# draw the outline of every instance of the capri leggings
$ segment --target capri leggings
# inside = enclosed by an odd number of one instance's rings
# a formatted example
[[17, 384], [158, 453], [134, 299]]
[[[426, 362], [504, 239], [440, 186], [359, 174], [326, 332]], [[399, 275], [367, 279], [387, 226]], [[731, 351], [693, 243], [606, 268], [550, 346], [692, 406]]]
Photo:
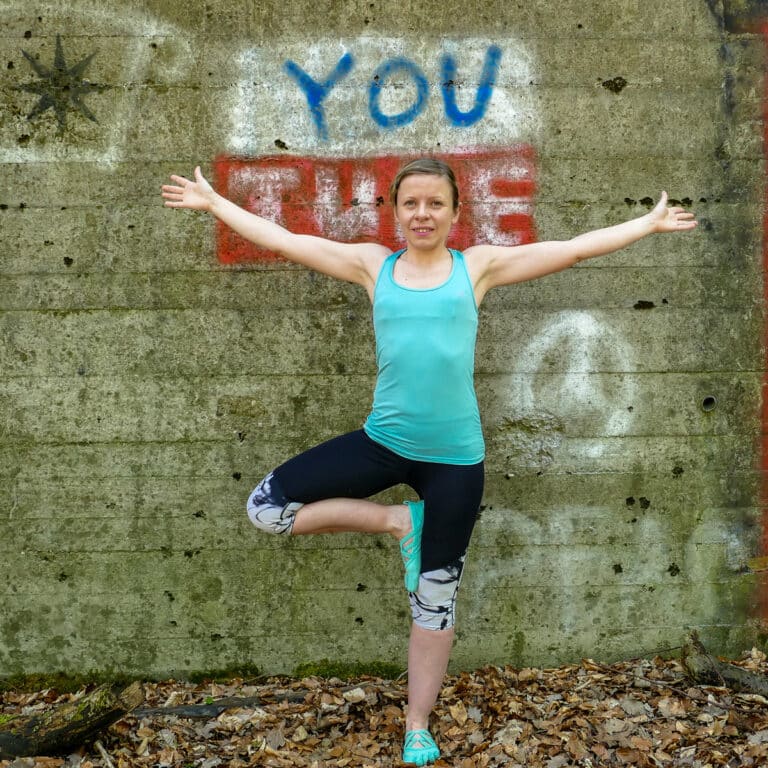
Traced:
[[417, 591], [409, 595], [413, 618], [416, 624], [428, 629], [446, 629], [454, 625], [456, 599], [468, 545], [477, 516], [483, 491], [484, 475], [483, 461], [473, 465], [440, 464], [403, 458], [370, 438], [362, 429], [323, 443], [289, 460], [270, 473], [252, 492], [247, 505], [249, 518], [255, 526], [270, 533], [290, 534], [297, 511], [303, 504], [330, 498], [364, 498], [399, 484], [410, 485], [424, 502], [425, 514], [421, 553], [421, 574]]

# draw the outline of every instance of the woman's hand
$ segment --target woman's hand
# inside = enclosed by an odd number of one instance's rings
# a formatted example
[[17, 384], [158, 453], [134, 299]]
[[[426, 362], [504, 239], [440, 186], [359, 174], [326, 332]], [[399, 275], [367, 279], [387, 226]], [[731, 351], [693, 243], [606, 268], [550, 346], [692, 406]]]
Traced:
[[667, 207], [668, 196], [664, 190], [661, 195], [660, 199], [649, 215], [653, 224], [655, 232], [675, 232], [691, 230], [697, 226], [697, 222], [693, 214], [680, 207]]
[[210, 184], [203, 176], [199, 166], [194, 169], [195, 182], [182, 176], [171, 175], [171, 179], [177, 185], [162, 185], [162, 195], [165, 200], [164, 206], [174, 208], [186, 208], [195, 210], [210, 211], [216, 194]]

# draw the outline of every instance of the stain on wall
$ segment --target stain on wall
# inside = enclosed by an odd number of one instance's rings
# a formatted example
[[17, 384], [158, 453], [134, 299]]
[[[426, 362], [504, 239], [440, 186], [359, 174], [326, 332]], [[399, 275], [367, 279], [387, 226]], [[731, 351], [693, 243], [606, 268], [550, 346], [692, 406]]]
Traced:
[[[768, 148], [768, 67], [765, 63], [768, 52], [768, 3], [763, 0], [724, 0], [721, 4], [707, 0], [710, 10], [725, 30], [734, 35], [734, 42], [724, 45], [723, 56], [730, 67], [724, 78], [724, 108], [730, 116], [735, 115], [744, 96], [745, 79], [739, 67], [738, 48], [744, 49], [749, 35], [762, 39], [762, 66], [756, 69], [762, 76], [761, 101], [762, 149]], [[761, 475], [759, 505], [762, 510], [760, 525], [759, 548], [762, 555], [768, 554], [768, 373], [762, 380], [760, 420], [761, 424], [759, 443], [759, 471]], [[768, 306], [768, 181], [767, 177], [761, 199], [762, 215], [761, 219], [763, 306]], [[768, 576], [759, 572], [756, 579], [757, 588], [751, 612], [764, 632], [768, 626]], [[763, 349], [768, 349], [768, 325], [764, 331]], [[763, 369], [768, 370], [767, 358]], [[750, 94], [755, 92], [749, 87]]]
[[[763, 478], [760, 503], [763, 510], [762, 515], [761, 555], [768, 555], [768, 357], [765, 366], [766, 373], [762, 385], [762, 394], [760, 454], [761, 458], [760, 467]], [[768, 176], [767, 174], [763, 202], [762, 230], [764, 307], [768, 307]], [[764, 629], [768, 629], [768, 575], [763, 574], [759, 580], [759, 591], [756, 603], [758, 607], [757, 613]], [[763, 130], [763, 148], [768, 147], [768, 65], [766, 65], [763, 74], [763, 110], [762, 114]], [[768, 57], [768, 4], [761, 3], [762, 21], [750, 19], [749, 27], [757, 26], [761, 33], [766, 57]], [[764, 346], [768, 353], [768, 322], [765, 329]]]

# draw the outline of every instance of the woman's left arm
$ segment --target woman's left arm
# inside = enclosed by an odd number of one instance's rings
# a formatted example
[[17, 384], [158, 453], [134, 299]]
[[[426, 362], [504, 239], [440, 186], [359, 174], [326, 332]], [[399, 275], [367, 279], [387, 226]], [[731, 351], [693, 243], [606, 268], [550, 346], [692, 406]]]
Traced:
[[494, 287], [533, 279], [566, 269], [584, 260], [608, 254], [623, 248], [653, 233], [689, 231], [697, 226], [694, 215], [683, 208], [667, 206], [667, 193], [663, 191], [659, 202], [649, 213], [620, 224], [588, 232], [566, 241], [547, 241], [512, 247], [481, 245], [468, 248], [466, 253], [473, 265], [474, 279], [476, 293], [480, 298], [489, 290]]

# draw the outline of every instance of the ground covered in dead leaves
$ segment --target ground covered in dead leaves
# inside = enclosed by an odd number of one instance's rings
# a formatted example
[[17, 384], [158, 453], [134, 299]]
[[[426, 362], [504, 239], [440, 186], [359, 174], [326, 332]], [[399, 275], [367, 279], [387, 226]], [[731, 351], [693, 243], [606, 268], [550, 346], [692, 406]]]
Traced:
[[[692, 766], [768, 766], [768, 699], [752, 694], [738, 694], [723, 687], [691, 686], [678, 661], [656, 658], [604, 665], [592, 661], [551, 669], [521, 669], [489, 667], [447, 678], [431, 726], [443, 755], [436, 765], [469, 768], [497, 766], [536, 768], [564, 768], [568, 766]], [[404, 682], [367, 678], [350, 680], [269, 678], [194, 685], [170, 681], [144, 684], [145, 705], [104, 732], [101, 739], [78, 754], [55, 758], [22, 758], [0, 761], [0, 768], [125, 768], [132, 766], [187, 768], [274, 766], [317, 768], [399, 765], [406, 695]], [[0, 715], [31, 714], [84, 694], [58, 695], [51, 690], [31, 694], [10, 692], [0, 695]], [[754, 650], [736, 663], [756, 672], [768, 674], [765, 654]]]

